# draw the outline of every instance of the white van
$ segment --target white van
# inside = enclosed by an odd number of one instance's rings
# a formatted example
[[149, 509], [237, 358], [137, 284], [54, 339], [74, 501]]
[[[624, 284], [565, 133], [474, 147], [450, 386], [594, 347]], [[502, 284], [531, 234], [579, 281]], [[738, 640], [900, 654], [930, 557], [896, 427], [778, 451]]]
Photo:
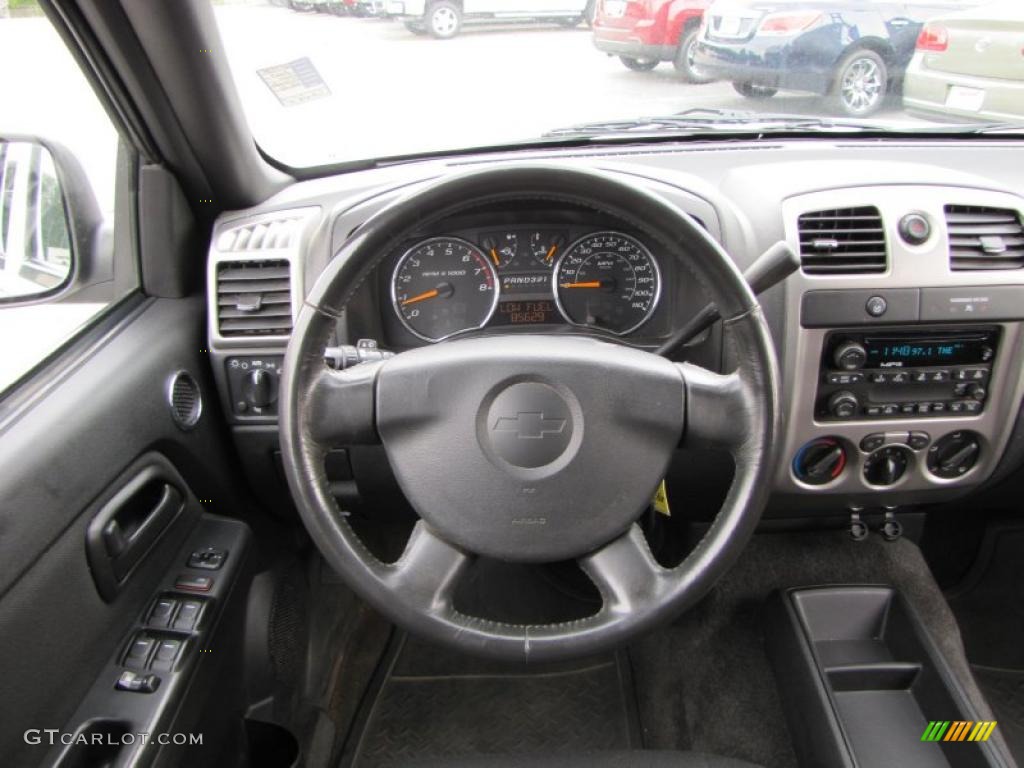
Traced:
[[595, 0], [386, 0], [386, 15], [402, 20], [408, 29], [415, 34], [430, 34], [439, 39], [451, 38], [458, 34], [463, 24], [550, 21], [566, 26], [574, 26], [584, 21], [591, 21]]

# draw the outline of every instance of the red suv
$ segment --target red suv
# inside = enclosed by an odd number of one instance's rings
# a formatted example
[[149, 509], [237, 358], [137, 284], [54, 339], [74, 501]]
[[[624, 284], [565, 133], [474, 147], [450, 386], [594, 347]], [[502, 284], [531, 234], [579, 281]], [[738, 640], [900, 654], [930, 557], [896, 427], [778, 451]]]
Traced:
[[597, 48], [611, 55], [617, 55], [627, 68], [637, 71], [653, 70], [661, 61], [670, 61], [688, 82], [701, 83], [710, 81], [693, 64], [694, 49], [704, 10], [710, 5], [710, 0], [599, 0], [593, 24], [594, 43]]

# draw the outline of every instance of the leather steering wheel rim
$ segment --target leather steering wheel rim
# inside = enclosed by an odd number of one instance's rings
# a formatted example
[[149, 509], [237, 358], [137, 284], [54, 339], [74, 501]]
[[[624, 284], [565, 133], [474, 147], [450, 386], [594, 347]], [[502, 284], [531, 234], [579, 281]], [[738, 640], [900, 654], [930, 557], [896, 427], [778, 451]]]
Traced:
[[[779, 417], [779, 377], [775, 350], [758, 302], [730, 257], [695, 221], [662, 198], [607, 173], [562, 165], [509, 165], [447, 177], [396, 202], [366, 221], [344, 244], [316, 282], [299, 313], [286, 354], [281, 386], [280, 437], [287, 479], [302, 520], [327, 561], [359, 595], [394, 622], [435, 642], [506, 660], [549, 660], [586, 655], [612, 647], [694, 605], [732, 564], [755, 529], [768, 497]], [[455, 526], [429, 506], [413, 472], [401, 472], [406, 458], [424, 461], [420, 434], [433, 428], [422, 413], [408, 413], [401, 429], [389, 425], [388, 409], [423, 409], [400, 390], [416, 387], [414, 377], [456, 382], [470, 372], [473, 354], [500, 371], [543, 370], [537, 381], [573, 393], [556, 381], [561, 370], [578, 370], [574, 384], [586, 390], [589, 375], [607, 376], [608, 383], [639, 381], [658, 389], [665, 425], [644, 414], [651, 439], [628, 442], [642, 456], [648, 447], [659, 457], [676, 429], [674, 444], [729, 451], [736, 468], [725, 502], [701, 541], [677, 567], [666, 570], [655, 561], [635, 520], [613, 521], [593, 535], [617, 532], [609, 541], [573, 555], [597, 587], [604, 603], [596, 615], [562, 624], [508, 625], [459, 613], [451, 603], [455, 584], [472, 558], [467, 546], [482, 525]], [[450, 215], [488, 202], [538, 200], [583, 206], [616, 217], [658, 244], [698, 278], [719, 308], [737, 370], [725, 376], [688, 364], [672, 364], [651, 354], [588, 339], [556, 337], [532, 350], [511, 338], [446, 342], [340, 372], [326, 368], [323, 353], [339, 317], [358, 290], [406, 235]], [[424, 510], [410, 497], [420, 516], [402, 556], [394, 564], [379, 561], [354, 533], [330, 491], [323, 464], [329, 446], [382, 442], [407, 495], [419, 493]], [[622, 400], [593, 406], [612, 420], [621, 412]], [[521, 541], [537, 543], [540, 550], [566, 554], [532, 532]], [[556, 482], [558, 466], [533, 484]], [[579, 429], [589, 441], [593, 435], [580, 420]], [[678, 414], [673, 398], [675, 385], [680, 388]]]

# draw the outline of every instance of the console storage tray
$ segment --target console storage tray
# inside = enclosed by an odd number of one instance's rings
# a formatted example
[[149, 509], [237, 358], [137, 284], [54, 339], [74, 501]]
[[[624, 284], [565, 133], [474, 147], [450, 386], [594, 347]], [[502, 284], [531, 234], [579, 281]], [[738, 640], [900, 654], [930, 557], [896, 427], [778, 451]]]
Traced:
[[[996, 766], [1005, 764], [991, 743], [967, 740], [978, 724], [978, 716], [906, 600], [894, 589], [882, 586], [838, 586], [795, 589], [776, 594], [770, 607], [767, 642], [800, 764], [861, 767], [894, 766], [909, 768]], [[948, 734], [957, 722], [970, 721], [971, 725], [957, 727], [965, 733], [965, 741], [922, 740], [930, 721], [949, 721]]]

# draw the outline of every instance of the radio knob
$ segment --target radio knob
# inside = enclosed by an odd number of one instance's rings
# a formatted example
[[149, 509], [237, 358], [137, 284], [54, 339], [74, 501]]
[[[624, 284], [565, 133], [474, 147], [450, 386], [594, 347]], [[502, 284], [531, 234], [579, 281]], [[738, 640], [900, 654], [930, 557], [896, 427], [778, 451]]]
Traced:
[[966, 396], [978, 401], [983, 401], [987, 394], [987, 392], [983, 384], [971, 383], [965, 386], [963, 393]]
[[856, 342], [847, 342], [840, 345], [836, 350], [834, 356], [834, 362], [837, 368], [844, 370], [855, 370], [863, 367], [867, 359], [867, 354], [865, 348], [860, 344]]
[[856, 396], [851, 392], [844, 390], [833, 394], [828, 401], [827, 407], [829, 412], [834, 416], [838, 418], [845, 419], [850, 418], [856, 414], [859, 406], [859, 402]]

